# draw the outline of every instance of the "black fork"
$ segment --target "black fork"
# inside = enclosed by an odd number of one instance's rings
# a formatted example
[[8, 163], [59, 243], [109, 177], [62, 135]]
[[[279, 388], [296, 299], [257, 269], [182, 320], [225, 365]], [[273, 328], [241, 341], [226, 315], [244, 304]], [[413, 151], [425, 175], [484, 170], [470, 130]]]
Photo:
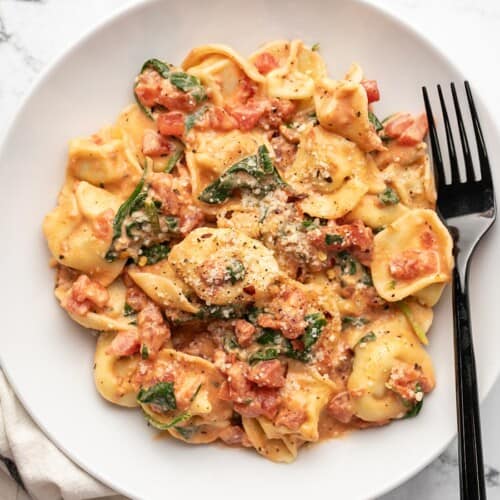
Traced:
[[454, 337], [458, 438], [458, 449], [460, 473], [460, 495], [462, 500], [481, 500], [486, 498], [482, 450], [476, 369], [470, 320], [468, 293], [468, 277], [470, 260], [477, 244], [494, 222], [496, 217], [496, 209], [490, 165], [478, 116], [470, 88], [469, 83], [464, 83], [478, 151], [480, 178], [476, 175], [455, 84], [451, 83], [451, 94], [458, 125], [463, 159], [465, 167], [465, 181], [460, 180], [459, 164], [444, 95], [440, 85], [437, 86], [447, 141], [448, 158], [450, 170], [450, 182], [446, 182], [444, 165], [427, 89], [423, 87], [423, 94], [429, 126], [429, 132], [438, 197], [438, 211], [453, 236], [455, 244], [455, 267], [453, 273]]

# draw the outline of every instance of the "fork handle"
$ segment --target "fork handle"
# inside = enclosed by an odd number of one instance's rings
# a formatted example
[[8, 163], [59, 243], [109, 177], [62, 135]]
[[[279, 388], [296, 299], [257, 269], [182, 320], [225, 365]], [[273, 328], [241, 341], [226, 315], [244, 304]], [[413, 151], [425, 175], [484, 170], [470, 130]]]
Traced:
[[458, 435], [458, 451], [460, 474], [460, 496], [462, 500], [484, 500], [486, 496], [481, 437], [480, 418], [475, 361], [470, 320], [470, 313], [467, 289], [467, 279], [462, 287], [459, 273], [455, 266], [453, 295], [454, 307], [454, 322], [455, 334], [454, 339], [457, 413]]

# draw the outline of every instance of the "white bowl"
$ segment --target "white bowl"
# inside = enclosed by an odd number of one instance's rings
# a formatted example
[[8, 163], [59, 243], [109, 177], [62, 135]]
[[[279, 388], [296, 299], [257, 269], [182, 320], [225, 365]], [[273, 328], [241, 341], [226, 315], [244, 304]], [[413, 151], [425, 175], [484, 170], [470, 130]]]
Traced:
[[[108, 405], [94, 390], [92, 375], [94, 338], [67, 318], [52, 295], [53, 271], [47, 267], [49, 256], [41, 230], [42, 216], [53, 207], [64, 176], [68, 139], [93, 132], [112, 120], [132, 98], [131, 83], [143, 61], [153, 56], [179, 63], [192, 46], [209, 42], [227, 43], [246, 54], [267, 40], [299, 37], [310, 43], [319, 42], [332, 75], [342, 75], [352, 61], [360, 62], [369, 77], [378, 79], [383, 99], [375, 108], [381, 117], [396, 110], [420, 111], [423, 107], [420, 87], [464, 79], [443, 54], [398, 20], [362, 2], [339, 0], [255, 0], [251, 2], [193, 0], [189, 2], [155, 0], [134, 6], [95, 28], [43, 74], [20, 110], [0, 152], [0, 216], [3, 238], [3, 322], [0, 337], [2, 367], [28, 411], [51, 439], [77, 463], [110, 486], [130, 496], [151, 499], [174, 497], [232, 498], [285, 497], [289, 500], [328, 496], [349, 500], [377, 496], [415, 474], [443, 449], [455, 433], [454, 373], [451, 306], [449, 289], [437, 309], [429, 349], [435, 363], [438, 383], [418, 418], [396, 422], [387, 427], [355, 433], [302, 450], [296, 463], [281, 466], [264, 460], [254, 452], [217, 446], [190, 446], [170, 440], [155, 440], [139, 412]], [[499, 267], [494, 248], [499, 245], [500, 232], [493, 230], [482, 244], [474, 261], [470, 290], [481, 396], [485, 396], [499, 373], [500, 336], [496, 331], [500, 280], [494, 279]], [[486, 109], [479, 107], [492, 159], [500, 156], [500, 141]]]

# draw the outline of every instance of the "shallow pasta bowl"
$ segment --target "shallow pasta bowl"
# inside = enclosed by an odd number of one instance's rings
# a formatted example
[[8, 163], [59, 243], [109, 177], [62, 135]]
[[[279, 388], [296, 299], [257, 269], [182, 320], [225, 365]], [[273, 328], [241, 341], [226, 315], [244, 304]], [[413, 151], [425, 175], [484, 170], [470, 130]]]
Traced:
[[[110, 406], [98, 396], [93, 385], [92, 364], [95, 339], [68, 319], [52, 295], [53, 274], [47, 265], [49, 256], [41, 230], [42, 216], [53, 207], [64, 173], [67, 143], [71, 137], [88, 134], [113, 121], [121, 109], [132, 100], [131, 81], [144, 60], [156, 56], [178, 64], [194, 45], [216, 42], [226, 43], [247, 54], [264, 41], [282, 38], [301, 38], [311, 44], [318, 41], [331, 74], [342, 75], [353, 60], [360, 63], [369, 77], [377, 79], [383, 95], [375, 110], [381, 117], [397, 110], [421, 111], [420, 86], [464, 79], [445, 57], [406, 26], [382, 12], [359, 2], [310, 0], [307, 4], [293, 0], [238, 2], [185, 2], [154, 0], [131, 7], [94, 29], [44, 73], [23, 105], [0, 150], [0, 218], [4, 239], [3, 329], [0, 338], [2, 366], [26, 408], [51, 439], [77, 463], [110, 486], [130, 496], [151, 499], [178, 494], [218, 498], [286, 495], [291, 500], [330, 492], [339, 498], [360, 499], [379, 495], [416, 473], [443, 449], [455, 433], [455, 412], [451, 312], [448, 292], [438, 307], [430, 337], [430, 352], [435, 364], [438, 384], [418, 418], [401, 421], [384, 428], [363, 431], [302, 450], [297, 461], [289, 465], [276, 465], [249, 451], [216, 446], [189, 446], [170, 440], [155, 440], [139, 412]], [[500, 280], [486, 282], [480, 278], [492, 274], [499, 268], [493, 248], [500, 243], [500, 232], [493, 230], [478, 252], [471, 271], [471, 296], [480, 387], [483, 398], [500, 371], [495, 355], [500, 349], [500, 337], [489, 333], [495, 321], [494, 299], [500, 295]], [[492, 158], [500, 154], [500, 142], [487, 110], [479, 108]]]

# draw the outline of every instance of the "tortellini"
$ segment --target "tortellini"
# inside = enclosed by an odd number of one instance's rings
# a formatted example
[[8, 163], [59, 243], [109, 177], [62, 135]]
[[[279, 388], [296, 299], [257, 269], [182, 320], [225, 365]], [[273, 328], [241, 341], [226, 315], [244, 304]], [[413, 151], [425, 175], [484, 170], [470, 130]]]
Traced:
[[366, 176], [365, 172], [369, 167], [364, 153], [352, 142], [338, 135], [329, 132], [319, 127], [314, 127], [307, 130], [302, 136], [295, 161], [286, 173], [286, 180], [300, 193], [308, 194], [306, 198], [300, 203], [302, 210], [312, 216], [331, 219], [335, 219], [343, 216], [353, 209], [369, 189], [369, 185], [364, 182]]
[[[278, 266], [272, 252], [259, 242], [231, 229], [198, 228], [189, 234], [182, 242], [175, 246], [169, 255], [168, 262], [175, 270], [178, 275], [194, 290], [198, 297], [210, 304], [222, 305], [237, 302], [253, 302], [266, 293], [269, 286], [280, 273]], [[252, 286], [252, 293], [248, 294], [244, 291], [248, 286]]]
[[135, 372], [140, 361], [139, 354], [129, 357], [119, 357], [108, 352], [110, 346], [115, 334], [111, 332], [106, 332], [99, 335], [96, 348], [94, 360], [94, 381], [98, 391], [104, 399], [118, 405], [128, 407], [138, 407], [137, 398], [138, 389], [130, 382], [130, 378]]
[[427, 209], [420, 209], [411, 211], [399, 218], [374, 237], [372, 272], [373, 281], [379, 295], [389, 302], [398, 301], [433, 284], [446, 282], [450, 280], [453, 263], [452, 249], [453, 243], [451, 237], [435, 212]]
[[112, 219], [121, 202], [118, 198], [107, 191], [86, 182], [73, 182], [69, 180], [60, 194], [58, 206], [45, 217], [43, 228], [51, 252], [54, 258], [63, 264], [87, 274], [105, 286], [111, 283], [122, 271], [124, 264], [123, 259], [112, 262], [106, 261], [105, 256], [111, 241], [111, 232], [103, 237], [99, 233], [99, 218], [108, 212]]
[[356, 143], [365, 152], [384, 149], [382, 142], [368, 118], [368, 102], [366, 92], [361, 84], [347, 80], [332, 80], [328, 78], [324, 78], [316, 83], [314, 98], [319, 122], [325, 129], [338, 134]]
[[412, 367], [417, 365], [432, 387], [435, 383], [434, 370], [429, 356], [421, 345], [404, 316], [400, 313], [395, 313], [392, 319], [385, 318], [384, 322], [370, 327], [376, 337], [374, 340], [357, 344], [352, 372], [348, 381], [348, 389], [350, 393], [355, 415], [365, 421], [370, 422], [382, 422], [404, 416], [408, 409], [400, 395], [393, 391], [388, 386], [391, 372], [398, 363], [404, 363]]

